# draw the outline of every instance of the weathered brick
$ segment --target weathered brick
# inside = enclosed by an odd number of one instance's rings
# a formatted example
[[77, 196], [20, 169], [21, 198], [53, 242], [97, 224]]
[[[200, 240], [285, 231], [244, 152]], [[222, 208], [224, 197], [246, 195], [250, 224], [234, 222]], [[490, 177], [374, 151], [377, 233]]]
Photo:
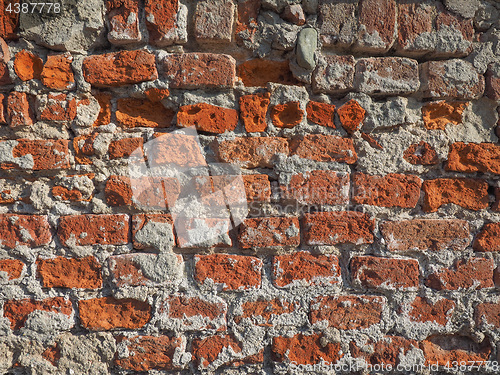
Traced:
[[197, 2], [194, 17], [194, 27], [195, 37], [199, 43], [231, 43], [233, 27], [233, 19], [235, 8], [233, 1], [229, 0], [205, 0]]
[[426, 281], [426, 285], [431, 288], [438, 290], [446, 290], [475, 289], [490, 288], [494, 286], [493, 279], [494, 262], [490, 259], [476, 258], [471, 258], [468, 260], [458, 260], [451, 269], [443, 268], [440, 270], [429, 275]]
[[116, 118], [119, 124], [127, 128], [140, 127], [165, 128], [170, 127], [175, 114], [172, 110], [165, 108], [160, 102], [153, 102], [146, 100], [131, 98], [125, 98], [117, 100], [117, 105]]
[[77, 108], [78, 104], [83, 104], [87, 102], [85, 99], [79, 102], [74, 98], [68, 99], [68, 95], [60, 93], [62, 94], [49, 94], [45, 97], [37, 97], [37, 115], [39, 120], [46, 121], [63, 121], [68, 122], [74, 120], [77, 114]]
[[477, 361], [482, 363], [490, 358], [492, 350], [488, 338], [481, 343], [477, 343], [469, 337], [450, 335], [435, 335], [421, 342], [419, 346], [423, 353], [426, 360], [425, 363], [426, 366], [432, 365], [445, 366], [452, 363], [471, 363]]
[[109, 30], [107, 36], [108, 40], [113, 44], [118, 45], [123, 45], [138, 42], [141, 40], [141, 33], [139, 27], [139, 0], [106, 0], [107, 15]]
[[374, 239], [373, 233], [376, 221], [367, 214], [351, 211], [334, 211], [332, 212], [318, 212], [304, 215], [304, 228], [305, 232], [304, 237], [307, 244], [312, 245], [333, 245], [341, 243], [347, 243], [360, 244], [373, 243]]
[[37, 261], [37, 271], [42, 280], [42, 285], [47, 288], [55, 288], [59, 287], [66, 288], [74, 288], [97, 289], [102, 287], [101, 267], [98, 261], [92, 256], [78, 259], [74, 258], [57, 257], [52, 259], [43, 259], [39, 258]]
[[11, 77], [10, 78], [9, 68], [6, 62], [0, 61], [0, 85], [4, 86], [5, 85], [9, 85], [13, 83]]
[[9, 152], [12, 156], [5, 154], [4, 160], [0, 162], [0, 169], [14, 169], [35, 170], [70, 169], [69, 159], [68, 140], [40, 140], [18, 139], [16, 140], [10, 140], [0, 141], [0, 147]]
[[339, 107], [337, 111], [342, 126], [349, 134], [353, 134], [354, 132], [358, 130], [362, 127], [365, 116], [366, 111], [362, 108], [356, 100], [352, 99], [340, 107]]
[[240, 247], [245, 249], [254, 248], [285, 246], [298, 246], [300, 243], [300, 227], [298, 218], [292, 217], [263, 217], [259, 218], [249, 218], [244, 221], [240, 227], [238, 239]]
[[319, 125], [326, 126], [335, 129], [336, 127], [334, 123], [335, 106], [330, 104], [313, 101], [309, 101], [306, 108], [307, 114], [307, 118], [309, 121]]
[[416, 207], [418, 201], [420, 196], [420, 189], [423, 181], [418, 177], [413, 175], [393, 174], [389, 174], [385, 176], [373, 176], [358, 172], [353, 175], [353, 192], [352, 201], [357, 204], [365, 204], [386, 207], [395, 207], [412, 208]]
[[49, 224], [46, 216], [9, 214], [0, 214], [0, 245], [9, 248], [14, 248], [19, 245], [23, 245], [31, 247], [36, 247], [49, 244], [52, 239], [52, 237]]
[[248, 60], [242, 63], [237, 66], [237, 74], [245, 86], [250, 87], [258, 86], [265, 87], [270, 82], [288, 85], [297, 85], [299, 83], [294, 77], [290, 69], [288, 60], [281, 61], [277, 60], [254, 59]]
[[386, 221], [380, 225], [380, 229], [387, 246], [390, 251], [437, 251], [449, 249], [455, 251], [465, 250], [470, 242], [469, 223], [463, 220], [453, 219], [412, 219], [414, 220], [392, 221]]
[[149, 34], [149, 40], [150, 44], [162, 47], [177, 43], [182, 43], [187, 41], [187, 37], [186, 22], [179, 22], [179, 18], [187, 18], [187, 11], [185, 7], [179, 5], [178, 0], [145, 0], [145, 6], [146, 24]]
[[420, 274], [418, 261], [413, 259], [396, 259], [367, 256], [357, 256], [352, 258], [351, 263], [351, 271], [353, 281], [358, 283], [365, 288], [376, 289], [399, 290], [416, 290], [419, 285], [419, 276]]
[[270, 201], [271, 193], [271, 186], [268, 175], [258, 174], [255, 175], [244, 175], [242, 176], [246, 194], [247, 200], [248, 202], [257, 201]]
[[321, 1], [319, 10], [320, 28], [320, 37], [323, 43], [327, 46], [334, 46], [343, 48], [351, 46], [356, 40], [358, 28], [358, 21], [356, 16], [357, 8], [357, 1], [343, 1], [341, 2], [334, 0]]
[[169, 81], [170, 88], [191, 89], [216, 88], [232, 88], [236, 81], [236, 63], [233, 57], [223, 54], [201, 53], [186, 53], [182, 54], [174, 54], [168, 55], [164, 58], [163, 63], [164, 74]]
[[235, 129], [238, 122], [238, 112], [235, 110], [212, 105], [204, 103], [199, 103], [191, 105], [181, 106], [177, 114], [177, 125], [181, 127], [189, 127], [194, 126], [199, 131], [219, 134], [228, 131], [232, 131]]
[[42, 83], [49, 88], [60, 91], [67, 90], [72, 90], [75, 86], [74, 74], [71, 65], [73, 58], [71, 54], [68, 51], [67, 53], [55, 55], [49, 55], [42, 69], [41, 76]]
[[445, 169], [454, 171], [471, 173], [476, 172], [488, 172], [496, 174], [500, 174], [500, 147], [492, 143], [469, 143], [458, 142], [451, 144], [448, 156], [448, 160]]
[[364, 52], [379, 53], [388, 51], [395, 41], [396, 27], [396, 0], [360, 0], [358, 10], [358, 14], [359, 28], [355, 47]]
[[313, 365], [324, 361], [335, 364], [343, 355], [340, 343], [327, 342], [326, 345], [322, 339], [322, 334], [305, 335], [300, 333], [292, 337], [274, 337], [272, 343], [272, 353], [275, 361], [306, 365], [308, 364]]
[[468, 102], [446, 101], [441, 101], [431, 102], [423, 105], [421, 110], [425, 128], [431, 130], [437, 129], [444, 130], [448, 124], [458, 125], [462, 123], [462, 116], [463, 112], [468, 105]]
[[349, 55], [342, 56], [332, 55], [322, 55], [319, 59], [316, 69], [313, 73], [312, 82], [314, 92], [319, 93], [336, 94], [340, 94], [354, 90], [354, 81], [356, 61], [353, 56]]
[[[229, 218], [201, 218], [179, 217], [175, 221], [178, 247], [183, 248], [195, 248], [228, 247], [232, 246], [232, 240], [229, 235], [229, 231], [231, 228], [231, 222]], [[211, 207], [211, 209], [217, 209], [217, 205]], [[227, 209], [223, 205], [223, 209], [227, 212]]]
[[[11, 56], [8, 45], [7, 44], [3, 38], [3, 37], [0, 36], [0, 61], [6, 62], [10, 61], [11, 57]], [[0, 29], [0, 33], [1, 35], [1, 31]], [[1, 30], [1, 25], [0, 28]]]
[[139, 148], [142, 148], [144, 142], [143, 138], [139, 138], [125, 138], [111, 142], [109, 146], [108, 151], [110, 159], [124, 158], [128, 157], [135, 151]]
[[222, 254], [213, 254], [209, 255], [195, 255], [195, 278], [199, 283], [204, 284], [211, 285], [212, 283], [223, 290], [238, 290], [240, 291], [260, 288], [261, 280], [261, 275], [262, 261], [256, 257]]
[[414, 165], [436, 165], [439, 161], [437, 153], [433, 147], [424, 141], [421, 141], [417, 144], [413, 144], [408, 147], [404, 152], [403, 157], [406, 161]]
[[478, 304], [475, 308], [475, 321], [478, 326], [483, 325], [488, 325], [492, 326], [496, 328], [500, 328], [500, 303], [496, 302], [497, 303], [482, 303]]
[[0, 124], [7, 124], [6, 109], [6, 95], [2, 94], [0, 94]]
[[240, 112], [240, 118], [244, 125], [247, 132], [263, 132], [267, 129], [266, 116], [267, 111], [270, 101], [270, 92], [241, 96], [239, 100]]
[[43, 66], [43, 62], [41, 58], [33, 53], [24, 49], [15, 55], [14, 64], [14, 69], [18, 77], [23, 81], [27, 81], [33, 79], [40, 79]]
[[127, 353], [127, 355], [123, 355], [118, 354], [115, 359], [115, 364], [122, 369], [136, 371], [164, 370], [164, 371], [180, 369], [183, 367], [175, 360], [176, 356], [184, 351], [186, 346], [186, 340], [180, 337], [156, 336], [136, 336], [132, 337], [118, 337], [118, 353]]
[[242, 45], [246, 42], [249, 43], [253, 43], [256, 32], [258, 26], [257, 22], [257, 18], [259, 14], [261, 4], [261, 0], [242, 0], [237, 2], [237, 19], [235, 22], [236, 26], [235, 27], [236, 40], [238, 45]]
[[237, 324], [244, 322], [263, 327], [269, 327], [281, 325], [286, 323], [287, 318], [299, 312], [301, 307], [299, 301], [290, 301], [280, 298], [267, 299], [263, 297], [259, 297], [255, 299], [246, 300], [236, 307], [233, 320]]
[[285, 138], [271, 137], [262, 137], [240, 138], [238, 137], [232, 140], [221, 141], [217, 143], [216, 148], [217, 156], [220, 161], [228, 163], [236, 163], [245, 168], [265, 167], [270, 168], [274, 167], [272, 161], [276, 154], [281, 154], [288, 155], [289, 151], [288, 146], [288, 142]]
[[411, 321], [422, 323], [429, 322], [435, 323], [441, 326], [445, 326], [450, 320], [456, 305], [454, 301], [444, 298], [441, 299], [433, 303], [426, 298], [417, 296], [410, 305], [409, 303], [407, 309], [408, 316]]
[[35, 121], [35, 117], [33, 107], [33, 101], [31, 95], [27, 94], [23, 92], [19, 92], [13, 91], [8, 95], [7, 102], [7, 113], [9, 126], [13, 127], [22, 126], [28, 126], [32, 125]]
[[1, 284], [7, 281], [19, 279], [23, 273], [24, 267], [24, 263], [16, 259], [0, 259], [0, 284]]
[[489, 66], [487, 71], [485, 75], [485, 86], [486, 84], [485, 92], [486, 96], [491, 99], [496, 101], [500, 100], [500, 63], [494, 63]]
[[451, 203], [458, 205], [464, 208], [477, 211], [488, 207], [489, 198], [488, 197], [488, 185], [486, 181], [477, 179], [471, 179], [461, 178], [451, 179], [441, 178], [443, 179], [425, 180], [421, 188], [425, 194], [423, 209], [427, 212], [435, 212], [443, 205]]
[[[19, 37], [18, 33], [19, 19], [19, 13], [13, 12], [7, 12], [7, 5], [4, 0], [0, 9], [0, 37], [9, 40], [17, 40]], [[11, 6], [15, 6], [14, 4]]]
[[293, 139], [290, 143], [290, 150], [293, 155], [297, 155], [302, 158], [325, 162], [333, 161], [351, 164], [355, 163], [357, 159], [357, 156], [352, 139], [330, 135], [312, 134]]
[[470, 100], [481, 98], [485, 89], [485, 81], [484, 76], [479, 74], [471, 63], [463, 60], [455, 59], [443, 61], [428, 61], [420, 65], [421, 77], [421, 89], [425, 98], [449, 99]]
[[335, 205], [340, 204], [347, 204], [349, 201], [349, 174], [345, 173], [340, 173], [332, 171], [314, 170], [315, 171], [301, 173], [292, 175], [289, 184], [281, 186], [283, 198], [289, 200], [294, 200], [301, 204]]
[[298, 286], [325, 286], [339, 284], [341, 281], [341, 272], [337, 256], [331, 255], [313, 255], [305, 251], [300, 251], [289, 255], [274, 256], [273, 261], [273, 283], [280, 288], [286, 288]]
[[105, 190], [105, 194], [107, 203], [112, 206], [116, 206], [131, 205], [132, 201], [133, 194], [131, 185], [129, 177], [111, 175], [108, 179], [106, 183]]
[[95, 126], [106, 125], [111, 122], [111, 95], [107, 93], [99, 92], [93, 95], [96, 100], [97, 100], [100, 107], [98, 117], [93, 125]]
[[144, 50], [135, 50], [131, 51], [122, 51], [86, 57], [83, 62], [83, 74], [86, 81], [96, 87], [114, 87], [154, 80], [158, 78], [154, 55]]
[[132, 299], [116, 299], [112, 297], [103, 297], [84, 300], [78, 302], [79, 315], [82, 326], [90, 330], [132, 329], [142, 328], [151, 319], [151, 307], [148, 303]]
[[[418, 344], [415, 340], [410, 340], [397, 336], [385, 336], [376, 341], [370, 338], [368, 338], [363, 346], [359, 347], [356, 341], [352, 341], [350, 344], [350, 350], [352, 357], [357, 358], [364, 359], [365, 362], [373, 366], [377, 365], [379, 366], [384, 364], [387, 368], [390, 364], [393, 368], [400, 364], [409, 353], [411, 351], [418, 348]], [[370, 347], [370, 351], [366, 349]]]
[[226, 331], [226, 322], [227, 304], [222, 298], [207, 296], [202, 298], [197, 296], [191, 296], [176, 294], [163, 301], [159, 309], [159, 317], [160, 321], [159, 326], [163, 329], [173, 330], [177, 332], [182, 331], [214, 330], [221, 331]]
[[157, 88], [153, 87], [144, 91], [144, 93], [149, 100], [153, 102], [160, 102], [166, 98], [169, 97], [170, 93], [169, 89], [163, 88]]
[[123, 245], [129, 243], [129, 216], [122, 214], [110, 215], [106, 214], [102, 215], [94, 215], [89, 214], [85, 215], [80, 215], [62, 216], [59, 223], [58, 234], [60, 240], [63, 246], [79, 246], [100, 244], [119, 245]]
[[409, 58], [393, 57], [378, 57], [374, 58], [365, 58], [359, 59], [356, 65], [355, 80], [355, 86], [358, 91], [372, 95], [403, 95], [412, 93], [418, 90], [420, 85], [418, 66], [418, 62]]
[[83, 175], [70, 175], [57, 178], [51, 190], [52, 194], [57, 200], [69, 202], [88, 202], [93, 198], [94, 188], [93, 180], [95, 176], [92, 174], [85, 174]]
[[112, 283], [118, 288], [132, 286], [148, 286], [169, 285], [175, 284], [182, 269], [183, 260], [182, 256], [173, 254], [160, 254], [160, 255], [149, 253], [132, 253], [113, 256], [108, 258], [108, 265]]
[[171, 214], [140, 214], [132, 216], [132, 233], [134, 248], [139, 249], [153, 248], [161, 252], [170, 251], [173, 245], [174, 247], [175, 240], [173, 230], [173, 222]]
[[382, 316], [382, 310], [387, 301], [384, 297], [366, 296], [356, 296], [324, 296], [315, 298], [310, 305], [310, 319], [312, 324], [317, 324], [326, 321], [330, 327], [344, 330], [366, 328], [381, 322]]
[[165, 163], [172, 164], [181, 167], [206, 167], [207, 165], [198, 137], [189, 134], [169, 133], [157, 133], [153, 142], [148, 145], [147, 155], [148, 161], [152, 167], [161, 166], [165, 165]]
[[500, 223], [489, 223], [484, 225], [484, 226], [476, 237], [474, 242], [473, 247], [475, 251], [487, 252], [500, 251]]
[[73, 315], [73, 309], [71, 301], [68, 300], [62, 297], [56, 297], [52, 298], [48, 298], [43, 300], [26, 299], [18, 300], [9, 300], [4, 303], [3, 310], [3, 316], [11, 321], [11, 329], [18, 330], [23, 327], [30, 314], [36, 311], [46, 311], [51, 313], [64, 315], [66, 318]]
[[60, 359], [61, 357], [61, 349], [58, 343], [54, 345], [49, 347], [42, 353], [42, 357], [46, 360], [50, 362], [54, 367], [57, 367]]
[[300, 107], [300, 102], [296, 101], [292, 101], [284, 104], [278, 104], [272, 107], [270, 114], [270, 116], [274, 126], [281, 128], [291, 128], [301, 123], [304, 116], [304, 111]]

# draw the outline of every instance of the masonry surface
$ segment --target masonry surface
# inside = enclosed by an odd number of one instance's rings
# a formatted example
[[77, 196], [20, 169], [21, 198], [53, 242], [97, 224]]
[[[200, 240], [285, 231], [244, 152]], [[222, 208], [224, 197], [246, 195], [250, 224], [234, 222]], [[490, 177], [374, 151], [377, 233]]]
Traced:
[[[493, 0], [84, 0], [54, 0], [60, 7], [15, 14], [16, 1], [0, 0], [0, 365], [0, 374], [34, 374], [333, 374], [328, 365], [356, 365], [342, 374], [376, 374], [365, 367], [379, 365], [401, 374], [498, 374], [500, 357], [500, 33], [500, 2]], [[174, 178], [151, 178], [145, 190], [139, 177], [129, 174], [129, 156], [168, 132], [196, 127], [201, 147], [184, 143], [194, 162], [229, 163], [239, 165], [248, 206], [242, 223], [234, 227], [227, 219], [205, 218], [185, 222], [187, 230], [181, 233], [173, 225], [171, 208], [182, 195], [183, 185]], [[210, 201], [224, 180], [201, 174], [189, 181], [189, 186]], [[167, 145], [147, 157], [150, 166], [184, 161]], [[196, 228], [220, 231], [211, 241], [198, 242]], [[227, 190], [221, 202], [233, 199]]]

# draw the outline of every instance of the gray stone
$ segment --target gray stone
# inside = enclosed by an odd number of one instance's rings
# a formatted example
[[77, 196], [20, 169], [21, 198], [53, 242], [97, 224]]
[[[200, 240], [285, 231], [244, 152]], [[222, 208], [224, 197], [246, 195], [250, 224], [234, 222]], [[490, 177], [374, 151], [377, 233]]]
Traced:
[[296, 52], [298, 65], [304, 68], [309, 70], [313, 70], [316, 65], [314, 57], [317, 46], [317, 31], [312, 28], [304, 28], [299, 34], [297, 41], [297, 50]]
[[479, 0], [444, 0], [445, 6], [450, 10], [460, 15], [465, 18], [473, 18], [480, 5]]

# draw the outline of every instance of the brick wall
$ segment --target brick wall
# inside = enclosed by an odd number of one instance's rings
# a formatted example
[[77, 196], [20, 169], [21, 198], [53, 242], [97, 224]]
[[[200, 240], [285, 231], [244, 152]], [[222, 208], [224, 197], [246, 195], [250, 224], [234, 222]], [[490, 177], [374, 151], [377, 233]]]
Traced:
[[[418, 373], [411, 366], [427, 366], [429, 373], [454, 373], [455, 361], [478, 361], [469, 373], [496, 373], [500, 357], [500, 149], [497, 124], [500, 112], [500, 2], [493, 0], [288, 0], [113, 0], [55, 1], [60, 7], [16, 14], [16, 1], [2, 0], [0, 12], [0, 346], [0, 372], [7, 374], [127, 374], [152, 373], [285, 374], [300, 369], [316, 374], [331, 373], [327, 365], [345, 366], [339, 373], [358, 374], [367, 366], [385, 366], [406, 374]], [[233, 218], [202, 215], [199, 205], [222, 208], [234, 204]], [[232, 181], [227, 175], [196, 172], [223, 163], [239, 167]], [[172, 164], [193, 172], [187, 182], [165, 172]], [[147, 177], [135, 174], [142, 164], [162, 173]], [[185, 189], [201, 198], [193, 204]]]

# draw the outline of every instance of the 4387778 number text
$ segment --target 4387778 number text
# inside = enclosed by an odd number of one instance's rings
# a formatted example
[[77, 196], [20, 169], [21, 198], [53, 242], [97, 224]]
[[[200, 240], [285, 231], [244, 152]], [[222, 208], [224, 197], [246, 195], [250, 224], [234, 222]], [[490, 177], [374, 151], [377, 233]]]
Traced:
[[38, 2], [34, 3], [22, 3], [18, 2], [14, 3], [10, 2], [6, 7], [5, 11], [9, 13], [21, 13], [25, 14], [30, 13], [61, 13], [61, 3], [51, 2], [47, 3], [43, 2], [42, 3]]

